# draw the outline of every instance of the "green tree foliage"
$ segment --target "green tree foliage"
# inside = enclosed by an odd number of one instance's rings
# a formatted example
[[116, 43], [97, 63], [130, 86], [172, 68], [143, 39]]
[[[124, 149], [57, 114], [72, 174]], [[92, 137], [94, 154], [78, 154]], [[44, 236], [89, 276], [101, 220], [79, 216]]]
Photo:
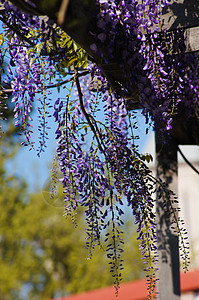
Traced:
[[[80, 209], [77, 212], [77, 221], [72, 223], [70, 218], [66, 220], [63, 216], [63, 204], [60, 200], [61, 205], [56, 205], [56, 202], [51, 201], [49, 192], [37, 193], [31, 195], [27, 195], [25, 183], [21, 179], [6, 175], [5, 167], [5, 163], [15, 155], [17, 145], [16, 132], [10, 122], [8, 117], [7, 121], [2, 125], [8, 128], [1, 138], [0, 153], [0, 205], [2, 209], [0, 216], [0, 264], [1, 268], [0, 277], [0, 299], [9, 300], [23, 299], [23, 293], [26, 293], [25, 299], [48, 299], [60, 295], [66, 295], [69, 293], [76, 293], [112, 284], [112, 279], [106, 261], [106, 251], [102, 243], [102, 249], [96, 248], [91, 259], [85, 245], [86, 238], [84, 216]], [[143, 276], [142, 267], [141, 256], [138, 251], [138, 243], [131, 223], [126, 227], [127, 243], [125, 246], [125, 252], [124, 281], [131, 280]], [[62, 194], [58, 192], [57, 199]], [[6, 113], [9, 117], [9, 108]], [[4, 150], [9, 148], [9, 153]]]
[[[57, 295], [65, 295], [68, 293], [76, 293], [100, 287], [111, 284], [112, 280], [106, 262], [106, 252], [102, 249], [95, 249], [92, 259], [88, 259], [88, 251], [85, 247], [85, 232], [83, 216], [80, 216], [76, 231], [70, 219], [66, 220], [60, 217], [62, 208], [55, 209], [52, 205], [48, 205], [41, 194], [32, 195], [28, 198], [26, 197], [24, 185], [13, 178], [0, 177], [1, 183], [0, 203], [3, 208], [0, 218], [1, 237], [0, 260], [1, 269], [0, 276], [0, 299], [20, 299], [20, 292], [23, 286], [29, 288], [29, 299], [48, 299]], [[142, 276], [142, 265], [139, 253], [137, 251], [137, 243], [131, 229], [127, 228], [126, 234], [129, 234], [129, 241], [126, 246], [126, 255], [124, 273], [124, 280], [130, 280]]]

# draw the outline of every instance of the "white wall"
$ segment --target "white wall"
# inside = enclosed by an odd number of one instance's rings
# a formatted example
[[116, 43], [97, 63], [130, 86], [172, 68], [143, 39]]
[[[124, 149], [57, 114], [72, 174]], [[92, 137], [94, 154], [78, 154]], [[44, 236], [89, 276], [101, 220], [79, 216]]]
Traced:
[[[190, 268], [199, 268], [199, 175], [194, 172], [184, 161], [178, 153], [178, 191], [179, 205], [181, 209], [180, 216], [185, 222], [185, 226], [188, 232], [188, 236], [191, 248], [190, 251], [191, 263]], [[180, 148], [189, 161], [193, 164], [196, 169], [199, 170], [199, 146], [180, 146]], [[155, 155], [154, 134], [151, 134], [143, 150], [143, 153], [151, 153], [155, 159]], [[154, 171], [155, 162], [154, 162], [149, 165]]]

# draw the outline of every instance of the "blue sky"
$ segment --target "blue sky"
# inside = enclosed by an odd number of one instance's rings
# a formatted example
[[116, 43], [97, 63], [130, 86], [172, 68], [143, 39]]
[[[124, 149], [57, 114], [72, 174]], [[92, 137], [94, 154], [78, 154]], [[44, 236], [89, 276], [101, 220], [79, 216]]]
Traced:
[[[49, 133], [49, 138], [47, 141], [47, 147], [45, 151], [41, 153], [40, 157], [37, 156], [37, 152], [33, 150], [29, 151], [28, 147], [21, 146], [21, 148], [16, 156], [7, 166], [8, 172], [14, 173], [16, 177], [17, 176], [21, 177], [25, 179], [28, 185], [28, 189], [31, 193], [37, 190], [42, 191], [46, 183], [48, 182], [50, 173], [51, 165], [54, 156], [56, 152], [57, 143], [55, 137], [56, 124], [52, 116], [49, 120], [49, 125], [51, 128], [48, 133]], [[135, 134], [140, 136], [140, 138], [137, 142], [142, 152], [148, 138], [145, 133], [146, 127], [145, 123], [145, 119], [139, 111], [136, 118], [138, 124], [138, 128]], [[33, 115], [33, 124], [34, 132], [32, 137], [34, 141], [38, 141], [37, 120], [37, 116]], [[52, 98], [56, 100], [59, 94], [54, 90]], [[61, 93], [59, 96], [62, 97]]]
[[[19, 151], [15, 157], [11, 161], [7, 163], [7, 171], [13, 174], [18, 177], [24, 178], [28, 185], [28, 190], [32, 192], [42, 189], [46, 181], [48, 180], [51, 167], [51, 163], [55, 154], [57, 145], [55, 137], [56, 124], [52, 116], [49, 120], [49, 125], [50, 129], [48, 130], [49, 138], [46, 142], [47, 147], [45, 148], [45, 152], [41, 153], [39, 158], [36, 150], [29, 150], [29, 147], [21, 146]], [[38, 143], [39, 133], [37, 128], [38, 124], [38, 116], [36, 110], [31, 116], [33, 119], [33, 123], [32, 121], [33, 128], [32, 141]], [[58, 94], [55, 90], [52, 96], [53, 100], [58, 98]]]

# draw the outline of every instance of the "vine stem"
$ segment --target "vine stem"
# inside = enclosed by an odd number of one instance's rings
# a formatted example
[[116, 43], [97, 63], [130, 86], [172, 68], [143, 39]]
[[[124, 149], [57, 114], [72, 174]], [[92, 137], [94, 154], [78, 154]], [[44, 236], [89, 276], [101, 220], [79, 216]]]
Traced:
[[[42, 91], [45, 89], [45, 90], [47, 89], [59, 87], [63, 85], [72, 81], [74, 81], [75, 77], [70, 77], [72, 78], [69, 78], [61, 82], [59, 82], [55, 84], [48, 85], [42, 88]], [[3, 93], [12, 93], [13, 91], [13, 89], [5, 89], [0, 91], [0, 96]], [[89, 74], [89, 72], [88, 71], [84, 71], [86, 72], [78, 73], [78, 77], [81, 77]], [[40, 92], [41, 90], [37, 90], [37, 92]]]
[[[62, 85], [70, 82], [74, 80], [75, 77], [71, 77], [71, 78], [65, 80], [61, 82], [58, 82], [58, 83], [46, 86], [45, 89], [53, 88], [62, 86]], [[78, 73], [78, 77], [84, 76], [90, 73], [88, 71], [84, 71], [86, 72]]]
[[179, 146], [177, 146], [177, 149], [184, 160], [192, 169], [192, 170], [196, 172], [196, 174], [198, 174], [199, 176], [199, 172], [191, 163], [186, 157], [181, 150]]
[[80, 85], [78, 75], [78, 73], [75, 77], [76, 84], [78, 92], [80, 104], [81, 109], [91, 129], [94, 134], [95, 137], [97, 141], [98, 145], [100, 151], [105, 154], [105, 153], [104, 149], [103, 149], [99, 139], [98, 135], [94, 126], [90, 119], [90, 117], [88, 113], [86, 112], [83, 101], [83, 96]]

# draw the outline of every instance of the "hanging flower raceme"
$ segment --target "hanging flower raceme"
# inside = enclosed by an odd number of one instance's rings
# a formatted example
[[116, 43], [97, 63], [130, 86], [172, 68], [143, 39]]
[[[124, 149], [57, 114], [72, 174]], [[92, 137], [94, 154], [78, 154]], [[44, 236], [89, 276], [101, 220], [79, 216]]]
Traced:
[[[49, 106], [54, 106], [53, 116], [56, 123], [57, 157], [62, 176], [61, 180], [64, 188], [64, 196], [65, 214], [75, 218], [75, 211], [78, 206], [84, 207], [87, 233], [87, 246], [90, 251], [104, 239], [116, 290], [118, 289], [121, 278], [123, 245], [124, 203], [130, 208], [137, 227], [138, 237], [149, 277], [149, 292], [153, 293], [155, 286], [155, 273], [157, 266], [155, 218], [154, 208], [155, 204], [153, 195], [157, 188], [159, 195], [167, 195], [166, 206], [173, 212], [174, 220], [178, 222], [174, 205], [175, 197], [161, 181], [153, 177], [138, 149], [133, 131], [134, 125], [134, 111], [130, 114], [128, 110], [135, 104], [141, 109], [148, 123], [149, 117], [155, 122], [156, 130], [166, 132], [172, 128], [173, 116], [185, 108], [190, 109], [188, 115], [190, 119], [198, 106], [198, 68], [195, 67], [196, 55], [184, 55], [184, 45], [181, 32], [176, 33], [174, 40], [181, 41], [179, 49], [171, 49], [171, 39], [163, 29], [160, 35], [161, 19], [161, 6], [167, 5], [167, 1], [145, 0], [141, 4], [134, 0], [122, 1], [115, 0], [111, 1], [97, 0], [96, 5], [98, 12], [96, 18], [96, 32], [90, 32], [93, 42], [90, 47], [94, 54], [101, 59], [98, 67], [93, 61], [88, 63], [88, 55], [64, 32], [51, 20], [35, 17], [22, 13], [6, 1], [2, 1], [6, 11], [4, 18], [6, 30], [7, 47], [11, 65], [13, 98], [16, 123], [25, 133], [29, 145], [33, 146], [31, 139], [31, 111], [36, 102], [40, 120], [40, 143], [38, 154], [44, 149], [48, 126], [46, 117], [49, 113]], [[63, 93], [67, 90], [67, 94], [51, 103], [49, 88], [57, 87], [59, 91], [64, 84], [68, 84]], [[106, 66], [118, 67], [112, 70]], [[51, 80], [58, 80], [55, 85]]]

